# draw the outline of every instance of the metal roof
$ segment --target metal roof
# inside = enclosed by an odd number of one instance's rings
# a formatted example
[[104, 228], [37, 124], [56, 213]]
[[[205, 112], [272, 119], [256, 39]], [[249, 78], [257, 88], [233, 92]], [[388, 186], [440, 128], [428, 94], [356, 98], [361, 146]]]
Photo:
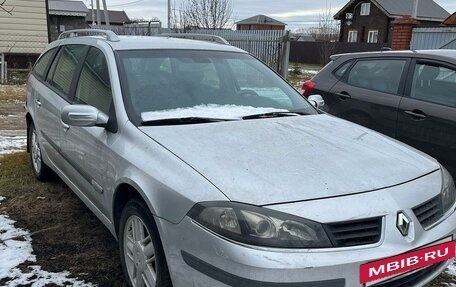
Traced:
[[[108, 10], [108, 15], [110, 24], [123, 24], [131, 21], [125, 12], [126, 11]], [[92, 23], [92, 11], [93, 10], [89, 9], [89, 12], [86, 17], [86, 21], [90, 23]], [[101, 23], [105, 23], [104, 11], [100, 8], [100, 13]], [[93, 11], [95, 17], [96, 19], [97, 12], [96, 10]]]
[[83, 1], [79, 1], [57, 0], [50, 0], [48, 1], [49, 9], [49, 14], [51, 15], [70, 16], [75, 16], [86, 17], [89, 11], [87, 7], [85, 5]]
[[[387, 16], [392, 18], [402, 16], [408, 16], [412, 15], [414, 0], [372, 0], [370, 1], [384, 11]], [[447, 18], [451, 14], [448, 12], [438, 4], [432, 0], [418, 0], [418, 12], [417, 19], [420, 20], [436, 21], [441, 22]], [[367, 2], [369, 1], [357, 0], [351, 0], [338, 12], [336, 14], [333, 18], [339, 19], [344, 12], [349, 8], [354, 5], [361, 2]], [[351, 10], [346, 12], [352, 12]]]
[[272, 25], [285, 26], [286, 24], [265, 15], [258, 15], [251, 17], [237, 22], [234, 24], [238, 24], [256, 25], [258, 24], [263, 25], [261, 24], [268, 25]]

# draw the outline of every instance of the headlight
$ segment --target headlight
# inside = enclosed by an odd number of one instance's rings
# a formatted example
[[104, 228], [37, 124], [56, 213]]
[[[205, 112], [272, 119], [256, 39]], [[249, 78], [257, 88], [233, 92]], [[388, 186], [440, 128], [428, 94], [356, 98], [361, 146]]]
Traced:
[[446, 213], [454, 204], [456, 200], [456, 189], [455, 184], [452, 177], [448, 171], [444, 168], [442, 166], [443, 185], [441, 195], [442, 196], [443, 212]]
[[209, 202], [197, 204], [192, 208], [188, 214], [193, 220], [216, 233], [233, 240], [251, 245], [284, 248], [324, 248], [333, 247], [321, 224], [316, 222], [269, 209], [244, 204], [227, 202]]

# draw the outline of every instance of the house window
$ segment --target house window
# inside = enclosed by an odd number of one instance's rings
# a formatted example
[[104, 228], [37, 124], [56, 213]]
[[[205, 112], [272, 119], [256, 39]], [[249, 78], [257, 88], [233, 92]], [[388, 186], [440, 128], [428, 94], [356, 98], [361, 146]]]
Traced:
[[371, 3], [362, 3], [361, 6], [361, 10], [360, 14], [361, 16], [365, 16], [370, 15], [370, 7]]
[[351, 43], [356, 43], [357, 41], [358, 35], [358, 31], [354, 30], [350, 30], [348, 34], [348, 42]]
[[372, 30], [368, 32], [368, 38], [367, 42], [370, 43], [377, 43], [378, 41], [378, 30]]

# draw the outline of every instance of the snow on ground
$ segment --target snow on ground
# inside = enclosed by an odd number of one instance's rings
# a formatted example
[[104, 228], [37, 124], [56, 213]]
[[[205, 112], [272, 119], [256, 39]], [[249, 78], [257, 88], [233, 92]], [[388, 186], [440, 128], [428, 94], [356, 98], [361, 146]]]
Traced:
[[[71, 274], [68, 272], [48, 272], [41, 269], [41, 266], [33, 265], [29, 265], [25, 268], [19, 268], [19, 265], [28, 262], [36, 262], [36, 256], [33, 255], [32, 240], [29, 231], [14, 226], [15, 222], [6, 215], [0, 215], [0, 281], [4, 282], [4, 286], [11, 287], [28, 285], [32, 287], [41, 287], [51, 283], [60, 286], [94, 287], [93, 284], [67, 277]], [[0, 202], [6, 199], [0, 196]]]
[[200, 105], [192, 107], [148, 112], [144, 112], [140, 115], [143, 121], [149, 121], [165, 119], [196, 117], [202, 117], [220, 119], [239, 119], [242, 117], [249, 115], [276, 112], [289, 112], [288, 110], [271, 108], [259, 108], [248, 106], [225, 105], [210, 104], [206, 105]]
[[0, 130], [0, 155], [8, 154], [25, 150], [27, 137], [26, 136], [26, 132], [22, 130], [7, 130], [9, 131], [4, 130]]

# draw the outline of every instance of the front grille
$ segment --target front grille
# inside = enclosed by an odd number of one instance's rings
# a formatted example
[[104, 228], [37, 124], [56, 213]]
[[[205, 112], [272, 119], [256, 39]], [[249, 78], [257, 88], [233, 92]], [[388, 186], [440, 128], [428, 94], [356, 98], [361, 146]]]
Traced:
[[379, 241], [381, 237], [382, 225], [382, 216], [377, 218], [372, 218], [354, 221], [341, 222], [335, 223], [326, 224], [325, 228], [329, 237], [331, 241], [335, 247], [347, 247], [354, 246], [371, 244], [375, 243]]
[[421, 224], [425, 228], [433, 224], [443, 216], [443, 210], [441, 196], [439, 195], [435, 197], [412, 209]]
[[432, 265], [416, 272], [412, 274], [404, 276], [405, 277], [400, 277], [397, 279], [391, 279], [393, 280], [386, 283], [372, 286], [379, 287], [410, 287], [415, 286], [419, 283], [425, 280], [433, 273], [443, 265], [446, 263], [445, 262]]

